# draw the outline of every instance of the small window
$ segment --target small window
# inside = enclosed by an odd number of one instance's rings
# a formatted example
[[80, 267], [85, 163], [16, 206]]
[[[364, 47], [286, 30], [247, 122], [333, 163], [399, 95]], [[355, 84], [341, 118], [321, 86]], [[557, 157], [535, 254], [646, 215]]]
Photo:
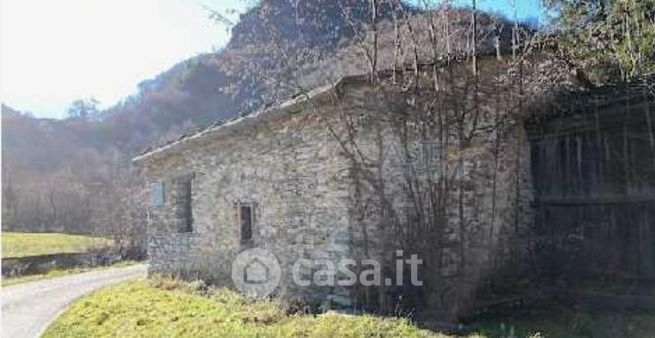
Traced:
[[184, 228], [181, 230], [184, 232], [193, 232], [193, 225], [192, 202], [192, 179], [188, 178], [180, 183], [180, 197], [181, 219], [183, 220], [183, 224]]
[[162, 182], [159, 182], [151, 184], [150, 189], [150, 205], [153, 207], [160, 207], [164, 205], [164, 183]]
[[247, 243], [252, 240], [253, 232], [253, 226], [255, 218], [255, 205], [252, 203], [237, 203], [235, 206], [237, 215], [239, 230], [240, 242], [243, 244]]
[[249, 206], [241, 206], [241, 241], [247, 241], [252, 239], [252, 208]]
[[169, 198], [172, 204], [176, 219], [179, 223], [178, 232], [193, 232], [193, 221], [192, 198], [192, 186], [194, 178], [194, 174], [186, 174], [175, 177], [171, 181], [171, 186], [169, 189]]

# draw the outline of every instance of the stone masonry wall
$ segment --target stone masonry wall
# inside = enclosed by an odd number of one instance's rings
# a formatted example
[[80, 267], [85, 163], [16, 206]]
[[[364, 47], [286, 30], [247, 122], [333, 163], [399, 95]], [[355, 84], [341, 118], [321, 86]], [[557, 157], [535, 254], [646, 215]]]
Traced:
[[[348, 255], [348, 226], [349, 184], [347, 163], [339, 156], [339, 145], [327, 132], [324, 121], [313, 114], [295, 114], [262, 122], [216, 138], [202, 144], [196, 144], [170, 156], [145, 163], [149, 183], [164, 182], [164, 206], [150, 208], [149, 241], [150, 272], [173, 274], [210, 279], [221, 284], [231, 285], [230, 270], [233, 259], [238, 252], [246, 248], [259, 247], [274, 253], [282, 265], [282, 282], [276, 294], [293, 298], [324, 300], [329, 296], [348, 298], [348, 290], [325, 287], [294, 290], [290, 275], [291, 265], [299, 258], [337, 260]], [[192, 232], [184, 232], [179, 211], [179, 187], [175, 180], [191, 175], [192, 217]], [[246, 246], [240, 244], [235, 203], [253, 203], [254, 207], [253, 241]], [[310, 279], [313, 271], [304, 271]]]
[[[409, 283], [409, 268], [404, 268], [404, 286], [388, 285], [358, 289], [357, 295], [362, 303], [385, 309], [403, 307], [409, 310], [428, 310], [439, 318], [451, 318], [467, 313], [480, 299], [480, 290], [488, 288], [499, 275], [509, 271], [516, 276], [527, 259], [526, 235], [532, 218], [530, 204], [533, 198], [530, 170], [530, 149], [521, 120], [508, 112], [513, 106], [506, 90], [480, 85], [477, 99], [480, 112], [476, 122], [471, 112], [463, 127], [477, 131], [461, 145], [457, 138], [459, 125], [454, 117], [463, 116], [463, 111], [474, 111], [469, 105], [473, 101], [456, 83], [450, 83], [451, 91], [445, 90], [436, 95], [425, 88], [428, 99], [423, 107], [420, 92], [402, 91], [395, 85], [384, 89], [359, 87], [346, 90], [353, 99], [347, 104], [353, 120], [358, 121], [354, 127], [358, 152], [363, 154], [356, 165], [360, 166], [359, 177], [353, 177], [351, 212], [353, 256], [357, 258], [373, 258], [382, 262], [383, 278], [397, 279], [396, 250], [402, 250], [404, 260], [414, 253], [424, 261], [418, 273], [423, 286], [414, 288]], [[429, 109], [450, 118], [450, 129], [446, 129], [427, 113]], [[445, 132], [449, 138], [446, 144], [439, 144]], [[440, 102], [439, 108], [428, 108], [435, 101]], [[440, 181], [447, 186], [440, 190]]]

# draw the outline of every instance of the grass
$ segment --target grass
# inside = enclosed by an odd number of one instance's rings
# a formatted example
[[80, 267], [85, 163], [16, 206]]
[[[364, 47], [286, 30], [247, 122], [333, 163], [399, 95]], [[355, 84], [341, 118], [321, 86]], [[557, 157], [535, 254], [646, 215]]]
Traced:
[[75, 253], [84, 252], [94, 248], [99, 248], [112, 245], [113, 241], [107, 238], [65, 234], [59, 233], [33, 233], [7, 232], [3, 231], [1, 235], [2, 241], [2, 258], [31, 256], [62, 253]]
[[1, 285], [4, 287], [24, 283], [66, 276], [81, 273], [106, 269], [108, 268], [123, 267], [130, 266], [139, 263], [135, 261], [125, 261], [106, 266], [86, 267], [82, 267], [66, 269], [62, 269], [56, 268], [51, 270], [46, 273], [13, 277], [2, 278]]
[[[133, 281], [102, 289], [77, 301], [45, 331], [44, 337], [224, 337], [438, 337], [445, 338], [450, 336], [420, 329], [404, 319], [375, 317], [368, 315], [352, 316], [333, 313], [318, 315], [288, 314], [279, 302], [250, 299], [230, 290], [206, 288], [202, 282], [184, 283], [171, 278], [155, 277], [150, 279]], [[535, 312], [512, 315], [502, 319], [473, 323], [479, 334], [473, 337], [651, 337], [655, 331], [655, 314], [589, 314], [574, 308], [551, 308]]]
[[655, 333], [655, 313], [591, 313], [580, 309], [572, 308], [554, 307], [528, 314], [520, 314], [505, 318], [501, 321], [497, 320], [476, 323], [480, 333], [493, 337], [524, 337], [533, 335], [537, 332], [541, 333], [541, 337], [586, 338], [588, 337], [603, 338], [626, 337], [653, 337]]
[[236, 337], [448, 337], [437, 333], [419, 329], [406, 320], [393, 318], [383, 318], [366, 315], [352, 316], [330, 313], [315, 316], [298, 314], [287, 314], [282, 306], [275, 301], [251, 300], [227, 289], [203, 290], [202, 284], [198, 287], [159, 277], [148, 280], [132, 281], [102, 289], [77, 301], [45, 331], [44, 337]]

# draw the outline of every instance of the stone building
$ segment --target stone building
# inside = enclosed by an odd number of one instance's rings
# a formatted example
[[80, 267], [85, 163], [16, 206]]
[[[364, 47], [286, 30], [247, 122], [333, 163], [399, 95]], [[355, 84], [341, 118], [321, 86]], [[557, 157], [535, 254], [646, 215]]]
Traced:
[[[393, 307], [399, 300], [446, 311], [446, 304], [469, 304], [479, 281], [484, 279], [486, 272], [514, 254], [512, 239], [527, 221], [530, 192], [528, 150], [521, 127], [512, 123], [499, 124], [500, 119], [508, 119], [507, 109], [499, 111], [511, 97], [492, 80], [507, 70], [504, 63], [492, 60], [484, 63], [485, 80], [479, 81], [476, 92], [471, 91], [473, 78], [463, 63], [443, 68], [438, 75], [443, 87], [435, 93], [433, 78], [415, 78], [390, 71], [380, 72], [377, 86], [371, 86], [368, 76], [350, 76], [331, 86], [319, 88], [281, 104], [210, 128], [141, 155], [133, 161], [145, 170], [151, 189], [148, 250], [151, 271], [209, 279], [217, 283], [228, 283], [232, 260], [239, 251], [257, 246], [276, 254], [284, 274], [276, 293], [283, 297], [339, 306]], [[298, 258], [331, 260], [372, 258], [380, 261], [383, 277], [396, 276], [395, 250], [403, 250], [405, 257], [416, 253], [424, 262], [419, 274], [427, 287], [395, 286], [352, 287], [330, 286], [299, 287], [292, 282], [289, 269]], [[302, 272], [311, 279], [317, 267]], [[439, 97], [439, 107], [434, 106], [434, 97]], [[448, 305], [448, 312], [461, 311]], [[412, 81], [416, 81], [412, 90], [406, 90]]]
[[[331, 85], [300, 94], [286, 102], [231, 121], [220, 123], [134, 158], [134, 162], [144, 170], [152, 190], [149, 214], [149, 243], [150, 271], [211, 280], [215, 283], [229, 285], [231, 264], [236, 255], [247, 248], [261, 247], [277, 256], [282, 268], [282, 281], [274, 293], [280, 297], [331, 306], [392, 309], [399, 306], [428, 311], [447, 319], [467, 312], [497, 280], [521, 273], [525, 261], [531, 259], [529, 229], [534, 220], [533, 174], [530, 145], [523, 122], [525, 106], [521, 102], [519, 83], [506, 78], [508, 63], [492, 58], [480, 59], [478, 77], [471, 75], [469, 65], [457, 62], [439, 67], [427, 65], [418, 72], [381, 71], [372, 86], [370, 76], [349, 76]], [[297, 286], [291, 276], [292, 265], [300, 259], [331, 261], [377, 259], [384, 280], [401, 274], [404, 284], [365, 286]], [[400, 272], [394, 260], [415, 254], [423, 260], [418, 272], [423, 286], [409, 285], [408, 271]], [[311, 266], [300, 271], [309, 281], [320, 267]]]

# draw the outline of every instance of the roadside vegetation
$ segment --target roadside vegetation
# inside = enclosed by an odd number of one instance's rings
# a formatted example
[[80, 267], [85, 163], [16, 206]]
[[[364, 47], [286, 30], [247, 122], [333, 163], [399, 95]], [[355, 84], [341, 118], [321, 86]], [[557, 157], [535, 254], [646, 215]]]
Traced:
[[[146, 280], [131, 281], [99, 290], [77, 301], [55, 322], [47, 330], [43, 337], [85, 337], [89, 336], [154, 337], [254, 337], [454, 337], [428, 330], [421, 329], [405, 319], [376, 317], [371, 315], [348, 315], [331, 312], [317, 315], [294, 313], [277, 301], [249, 299], [229, 289], [208, 287], [201, 281], [187, 282], [165, 277], [154, 276]], [[589, 313], [577, 308], [547, 307], [540, 310], [528, 311], [518, 311], [500, 318], [476, 321], [466, 325], [472, 334], [466, 337], [601, 337], [646, 337], [655, 331], [655, 314], [605, 313]]]
[[42, 274], [37, 274], [21, 276], [2, 278], [1, 285], [4, 287], [19, 284], [36, 281], [61, 277], [82, 273], [87, 272], [102, 270], [110, 268], [125, 267], [140, 263], [136, 261], [123, 261], [111, 265], [91, 267], [80, 267], [65, 269], [56, 268]]
[[2, 241], [2, 258], [11, 258], [42, 255], [62, 253], [76, 253], [85, 252], [94, 249], [99, 249], [111, 246], [114, 240], [108, 238], [79, 235], [74, 235], [59, 233], [35, 233], [9, 232], [3, 231], [1, 235]]
[[174, 279], [155, 277], [148, 280], [131, 281], [103, 289], [77, 301], [54, 323], [47, 330], [43, 337], [81, 337], [96, 336], [109, 337], [113, 336], [130, 337], [344, 337], [449, 337], [435, 332], [419, 329], [407, 320], [394, 318], [382, 318], [368, 315], [354, 316], [331, 313], [317, 315], [291, 314], [280, 304], [274, 301], [249, 299], [231, 290], [207, 288], [202, 282], [184, 283]]

